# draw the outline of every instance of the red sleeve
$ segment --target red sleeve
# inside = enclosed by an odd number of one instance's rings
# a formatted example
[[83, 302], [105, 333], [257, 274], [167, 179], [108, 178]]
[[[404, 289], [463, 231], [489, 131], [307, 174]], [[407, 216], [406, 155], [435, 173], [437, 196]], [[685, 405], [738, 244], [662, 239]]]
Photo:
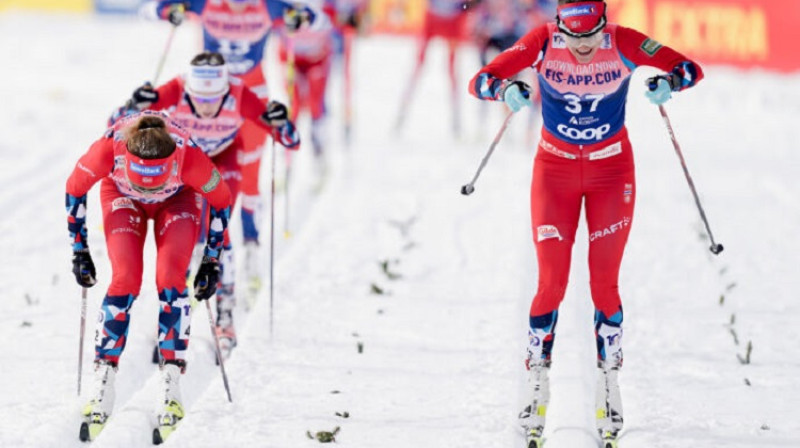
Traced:
[[158, 101], [154, 103], [146, 109], [155, 110], [162, 110], [178, 104], [181, 98], [183, 91], [183, 86], [178, 77], [176, 77], [155, 89], [158, 93], [159, 97]]
[[485, 73], [496, 79], [503, 80], [507, 79], [518, 73], [524, 69], [533, 65], [537, 62], [540, 53], [546, 44], [549, 36], [547, 25], [545, 24], [535, 28], [522, 37], [511, 47], [502, 52], [476, 74], [469, 83], [469, 90], [471, 94], [479, 98], [483, 98], [479, 93], [479, 79], [481, 75]]
[[66, 192], [75, 197], [80, 197], [88, 193], [92, 186], [103, 178], [108, 176], [111, 172], [114, 164], [113, 147], [113, 135], [110, 130], [104, 137], [94, 142], [86, 153], [80, 158], [67, 181], [66, 188]]
[[184, 183], [204, 196], [211, 206], [218, 209], [223, 209], [231, 205], [231, 194], [226, 182], [222, 178], [221, 174], [211, 160], [197, 148], [192, 146], [188, 146], [184, 156], [181, 174], [181, 178]]
[[272, 131], [272, 128], [265, 123], [260, 117], [266, 110], [266, 104], [269, 100], [262, 100], [250, 89], [246, 87], [242, 90], [241, 103], [241, 107], [240, 111], [243, 118], [247, 119], [267, 130]]
[[703, 77], [703, 71], [699, 64], [673, 49], [667, 46], [664, 46], [640, 32], [636, 30], [618, 25], [616, 34], [617, 38], [617, 45], [622, 56], [632, 62], [637, 66], [644, 65], [658, 68], [666, 72], [671, 72], [677, 67], [685, 62], [691, 63], [696, 71], [692, 85], [700, 81]]

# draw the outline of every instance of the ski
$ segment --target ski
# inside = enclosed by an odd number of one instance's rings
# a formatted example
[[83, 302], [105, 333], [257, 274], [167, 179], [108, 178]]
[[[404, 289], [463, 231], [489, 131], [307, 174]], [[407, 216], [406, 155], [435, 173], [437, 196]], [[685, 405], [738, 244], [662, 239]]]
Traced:
[[526, 431], [526, 448], [543, 448], [545, 440], [542, 436], [542, 428], [534, 428]]
[[170, 401], [168, 405], [165, 407], [164, 414], [158, 416], [158, 427], [153, 429], [152, 442], [155, 445], [160, 445], [173, 433], [184, 416], [184, 411], [182, 405], [176, 401]]
[[602, 443], [601, 448], [618, 448], [618, 433], [615, 431], [604, 431], [601, 435]]
[[96, 438], [105, 427], [108, 417], [100, 414], [91, 414], [85, 416], [85, 420], [81, 423], [79, 433], [79, 439], [83, 442], [87, 442], [95, 440]]

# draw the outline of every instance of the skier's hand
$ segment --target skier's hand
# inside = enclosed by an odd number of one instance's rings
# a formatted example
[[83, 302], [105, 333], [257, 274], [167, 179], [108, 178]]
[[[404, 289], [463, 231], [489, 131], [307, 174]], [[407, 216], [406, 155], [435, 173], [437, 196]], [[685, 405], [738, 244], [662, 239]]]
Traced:
[[81, 286], [87, 288], [94, 286], [96, 283], [96, 271], [88, 248], [73, 252], [72, 262], [73, 266], [72, 271], [75, 276], [77, 283]]
[[292, 32], [296, 31], [301, 28], [304, 23], [309, 23], [310, 19], [308, 11], [304, 9], [300, 9], [290, 6], [284, 10], [283, 17], [284, 24], [287, 29]]
[[652, 104], [657, 105], [662, 105], [671, 98], [672, 86], [672, 75], [658, 75], [647, 80], [647, 86], [648, 90], [645, 92], [645, 96], [649, 99]]
[[159, 100], [159, 94], [148, 81], [146, 83], [135, 90], [132, 95], [132, 103], [136, 109], [141, 110], [146, 109]]
[[198, 301], [206, 300], [215, 294], [220, 273], [220, 267], [218, 259], [208, 256], [204, 256], [194, 280], [194, 292], [195, 296]]
[[167, 19], [172, 25], [177, 26], [181, 25], [185, 18], [185, 5], [181, 3], [179, 4], [174, 4], [169, 6], [164, 13]]
[[285, 125], [288, 121], [288, 108], [283, 104], [276, 101], [271, 101], [267, 106], [267, 110], [261, 115], [261, 119], [269, 126], [275, 128], [279, 128]]
[[522, 81], [513, 81], [504, 88], [502, 95], [504, 101], [513, 112], [517, 112], [526, 106], [532, 106], [531, 97], [531, 87]]

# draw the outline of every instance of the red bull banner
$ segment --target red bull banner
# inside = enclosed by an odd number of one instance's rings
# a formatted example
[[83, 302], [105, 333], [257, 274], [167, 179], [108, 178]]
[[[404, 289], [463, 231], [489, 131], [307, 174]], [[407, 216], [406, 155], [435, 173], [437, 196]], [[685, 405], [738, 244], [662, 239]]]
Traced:
[[[800, 0], [606, 0], [610, 21], [634, 28], [645, 33], [661, 43], [671, 46], [704, 64], [721, 64], [747, 68], [759, 67], [783, 72], [800, 70], [800, 53], [793, 48], [800, 40], [800, 33], [796, 30], [800, 22]], [[421, 29], [426, 0], [370, 0], [370, 12], [375, 32], [404, 33], [414, 33]]]

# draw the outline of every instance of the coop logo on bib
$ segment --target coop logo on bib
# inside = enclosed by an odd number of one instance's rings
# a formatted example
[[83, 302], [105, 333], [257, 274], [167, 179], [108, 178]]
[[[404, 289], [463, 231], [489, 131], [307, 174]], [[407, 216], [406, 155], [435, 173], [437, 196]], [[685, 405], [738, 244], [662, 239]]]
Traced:
[[559, 133], [574, 140], [592, 140], [601, 141], [610, 130], [611, 125], [605, 124], [596, 128], [590, 128], [580, 129], [572, 128], [562, 123], [557, 126], [557, 129]]
[[540, 242], [544, 240], [549, 239], [557, 238], [559, 241], [563, 239], [560, 234], [556, 226], [550, 225], [543, 225], [537, 227], [537, 241]]

